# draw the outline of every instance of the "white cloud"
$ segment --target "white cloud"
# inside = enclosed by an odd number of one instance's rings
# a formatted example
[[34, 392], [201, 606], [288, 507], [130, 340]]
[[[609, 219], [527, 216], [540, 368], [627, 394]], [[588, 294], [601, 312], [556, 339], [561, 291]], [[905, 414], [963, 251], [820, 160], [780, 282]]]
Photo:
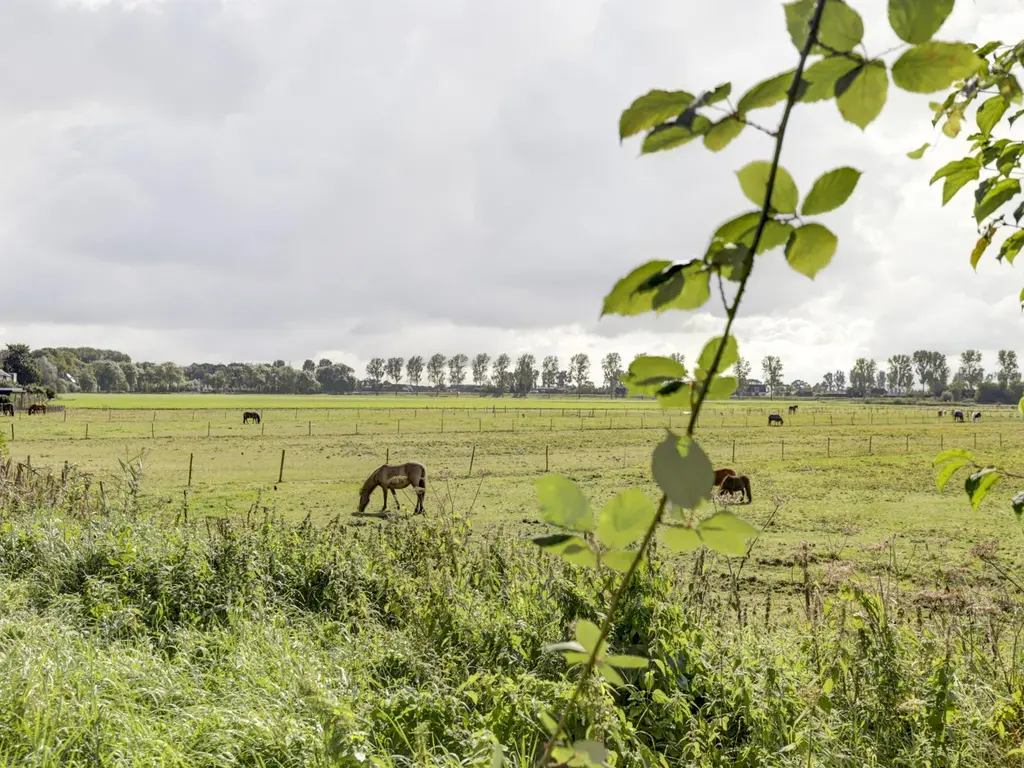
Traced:
[[[148, 2], [7, 0], [0, 40], [0, 243], [6, 255], [3, 340], [118, 347], [141, 359], [300, 359], [325, 354], [360, 365], [372, 355], [532, 351], [535, 355], [680, 350], [692, 357], [721, 327], [722, 311], [598, 321], [601, 298], [619, 276], [650, 258], [682, 258], [701, 253], [715, 224], [747, 208], [732, 171], [769, 151], [768, 137], [751, 130], [717, 156], [698, 145], [638, 159], [636, 142], [617, 143], [617, 116], [632, 99], [652, 87], [698, 90], [732, 79], [738, 92], [795, 61], [779, 4], [731, 0], [705, 5], [654, 0], [641, 9], [627, 0], [470, 3], [466, 0], [358, 4], [319, 0], [152, 0]], [[975, 236], [967, 193], [943, 209], [928, 177], [958, 146], [950, 140], [915, 164], [904, 153], [933, 137], [926, 101], [891, 87], [886, 111], [865, 133], [841, 120], [833, 103], [800, 107], [782, 160], [805, 192], [819, 173], [844, 163], [865, 171], [854, 199], [826, 221], [841, 237], [834, 264], [812, 282], [790, 271], [778, 251], [760, 259], [737, 332], [746, 356], [781, 355], [788, 376], [814, 380], [864, 354], [878, 359], [917, 348], [993, 350], [1019, 339], [1018, 276], [986, 257], [974, 275], [966, 259]], [[939, 37], [988, 40], [1024, 22], [1016, 1], [960, 2]], [[882, 0], [855, 3], [864, 15], [870, 52], [894, 45]]]

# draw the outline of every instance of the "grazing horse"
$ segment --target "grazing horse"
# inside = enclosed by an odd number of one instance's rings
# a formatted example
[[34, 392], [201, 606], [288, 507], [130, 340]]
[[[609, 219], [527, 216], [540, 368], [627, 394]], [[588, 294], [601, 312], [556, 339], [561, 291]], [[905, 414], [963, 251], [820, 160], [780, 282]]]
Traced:
[[256, 412], [250, 411], [246, 411], [243, 415], [243, 424], [247, 424], [251, 421], [255, 421], [255, 423], [259, 424], [261, 420], [260, 415]]
[[980, 411], [978, 412], [974, 412], [972, 415], [972, 422], [976, 422], [980, 420], [982, 415]]
[[953, 410], [952, 415], [954, 422], [964, 422], [964, 414], [962, 410]]
[[721, 486], [724, 479], [731, 476], [735, 476], [738, 474], [734, 469], [728, 468], [722, 468], [714, 471], [714, 481], [713, 486], [717, 487]]
[[778, 414], [770, 414], [768, 417], [768, 426], [772, 426], [774, 422], [780, 425], [784, 424], [783, 418]]
[[43, 404], [32, 404], [28, 410], [29, 416], [37, 413], [46, 413], [46, 406]]
[[938, 417], [940, 418], [944, 416], [946, 411], [944, 410], [938, 410]]
[[793, 414], [797, 413], [798, 405], [790, 405], [788, 408], [788, 412], [789, 414]]
[[747, 503], [752, 503], [751, 485], [748, 477], [744, 475], [731, 475], [724, 479], [721, 486], [722, 493], [742, 493]]
[[417, 497], [414, 514], [424, 512], [423, 502], [426, 490], [426, 469], [423, 464], [416, 462], [407, 462], [399, 465], [383, 464], [373, 471], [361, 487], [358, 511], [362, 513], [368, 505], [372, 492], [378, 487], [382, 488], [384, 499], [384, 505], [381, 512], [385, 512], [387, 508], [387, 494], [389, 489], [399, 510], [401, 509], [395, 490], [412, 486]]
[[4, 403], [0, 405], [0, 415], [8, 415], [13, 417], [15, 415], [14, 406], [10, 403]]

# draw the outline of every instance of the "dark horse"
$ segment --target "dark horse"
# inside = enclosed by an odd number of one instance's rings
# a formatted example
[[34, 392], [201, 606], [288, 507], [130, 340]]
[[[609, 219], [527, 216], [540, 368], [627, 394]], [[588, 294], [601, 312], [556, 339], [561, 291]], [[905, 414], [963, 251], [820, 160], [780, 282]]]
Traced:
[[399, 510], [401, 509], [395, 490], [412, 486], [417, 497], [414, 514], [424, 512], [423, 502], [426, 490], [426, 469], [423, 464], [416, 462], [407, 462], [399, 465], [383, 464], [373, 471], [363, 484], [360, 492], [359, 513], [363, 513], [369, 502], [372, 492], [378, 487], [382, 488], [384, 499], [384, 505], [381, 512], [385, 512], [387, 508], [387, 494], [389, 489]]
[[0, 406], [0, 415], [8, 415], [13, 417], [15, 415], [14, 406], [10, 403], [2, 403]]
[[770, 426], [776, 423], [779, 425], [784, 425], [783, 418], [778, 414], [770, 414], [768, 417], [768, 425]]
[[747, 503], [752, 503], [751, 485], [748, 477], [744, 475], [733, 475], [725, 478], [720, 486], [723, 493], [742, 493]]
[[788, 408], [788, 412], [789, 414], [793, 414], [797, 413], [798, 405], [790, 405]]
[[714, 480], [713, 487], [720, 487], [722, 483], [727, 477], [734, 476], [738, 474], [734, 469], [728, 468], [721, 468], [714, 471]]
[[32, 415], [36, 413], [46, 413], [46, 405], [42, 404], [32, 404], [28, 410], [29, 415]]
[[246, 411], [243, 415], [243, 424], [247, 424], [251, 421], [255, 421], [255, 423], [260, 424], [261, 418], [259, 414], [255, 412], [251, 411]]
[[954, 422], [964, 422], [964, 414], [962, 410], [953, 410], [952, 415]]

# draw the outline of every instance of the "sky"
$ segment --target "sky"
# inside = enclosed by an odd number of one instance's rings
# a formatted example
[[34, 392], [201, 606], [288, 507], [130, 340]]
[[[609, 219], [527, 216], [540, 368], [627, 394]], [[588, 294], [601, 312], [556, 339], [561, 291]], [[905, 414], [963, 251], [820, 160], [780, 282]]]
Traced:
[[[117, 348], [142, 361], [268, 361], [328, 357], [361, 368], [371, 356], [477, 354], [591, 355], [683, 352], [691, 360], [724, 323], [721, 307], [636, 318], [599, 318], [603, 297], [621, 276], [650, 259], [684, 260], [702, 255], [716, 225], [752, 207], [741, 193], [734, 172], [752, 159], [770, 159], [771, 138], [750, 129], [717, 155], [697, 144], [641, 158], [637, 139], [618, 142], [618, 117], [631, 101], [652, 88], [700, 91], [731, 80], [735, 94], [797, 62], [780, 3], [763, 0], [537, 0], [340, 2], [321, 0], [5, 0], [0, 43], [0, 342]], [[969, 191], [942, 208], [939, 185], [927, 186], [936, 167], [964, 153], [964, 145], [947, 139], [916, 162], [906, 152], [936, 138], [926, 97], [890, 88], [886, 110], [865, 132], [841, 119], [833, 101], [797, 107], [781, 161], [805, 193], [819, 174], [844, 164], [864, 171], [857, 190], [846, 206], [821, 218], [840, 238], [832, 265], [812, 281], [788, 268], [781, 249], [759, 258], [734, 333], [757, 375], [764, 354], [781, 356], [785, 378], [819, 381], [823, 372], [924, 347], [949, 353], [977, 347], [993, 369], [996, 351], [1021, 339], [1020, 289], [1024, 275], [986, 255], [974, 273], [967, 260], [976, 236]], [[1016, 0], [960, 0], [936, 39], [976, 41], [1024, 36], [1024, 7]], [[899, 42], [887, 25], [885, 0], [854, 0], [865, 21], [867, 50], [880, 53]], [[779, 112], [764, 109], [756, 119], [773, 125]]]

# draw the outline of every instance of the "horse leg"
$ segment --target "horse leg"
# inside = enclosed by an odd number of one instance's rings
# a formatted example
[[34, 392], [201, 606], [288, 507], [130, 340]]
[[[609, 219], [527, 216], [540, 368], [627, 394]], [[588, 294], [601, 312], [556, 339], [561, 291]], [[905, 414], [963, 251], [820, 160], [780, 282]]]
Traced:
[[391, 488], [391, 492], [395, 502], [396, 506], [396, 507], [400, 512], [400, 504], [396, 492], [394, 488]]
[[422, 479], [420, 484], [416, 490], [417, 499], [416, 510], [420, 514], [424, 513], [424, 505], [423, 501], [426, 493], [426, 484]]
[[383, 495], [384, 506], [382, 508], [382, 512], [386, 511], [387, 507], [387, 490], [388, 490], [386, 486], [381, 486]]

